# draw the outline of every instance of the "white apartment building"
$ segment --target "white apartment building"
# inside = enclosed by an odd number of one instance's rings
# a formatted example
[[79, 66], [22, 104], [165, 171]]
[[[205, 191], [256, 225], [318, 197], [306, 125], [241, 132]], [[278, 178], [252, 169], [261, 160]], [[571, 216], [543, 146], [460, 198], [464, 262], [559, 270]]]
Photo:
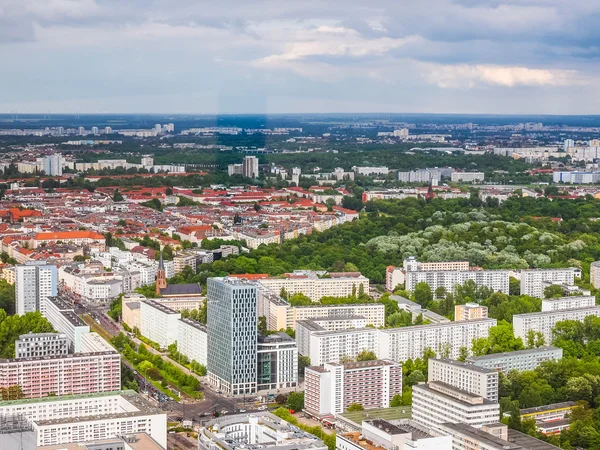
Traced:
[[509, 271], [505, 270], [468, 270], [466, 271], [407, 271], [405, 275], [406, 278], [405, 285], [406, 290], [410, 292], [414, 291], [416, 285], [421, 282], [427, 283], [434, 294], [438, 287], [443, 287], [449, 292], [454, 292], [456, 285], [461, 285], [470, 280], [474, 281], [478, 287], [484, 286], [489, 288], [496, 292], [509, 293]]
[[298, 383], [298, 349], [295, 340], [283, 332], [279, 332], [265, 336], [259, 335], [257, 342], [257, 391], [267, 390], [270, 391], [289, 388], [296, 387]]
[[480, 396], [491, 401], [497, 402], [499, 393], [498, 375], [497, 371], [454, 360], [444, 359], [429, 359], [428, 366], [428, 380], [444, 382], [457, 388]]
[[196, 254], [189, 254], [181, 252], [176, 255], [173, 259], [174, 269], [176, 273], [181, 272], [185, 266], [189, 266], [195, 274], [196, 270], [197, 264], [197, 258]]
[[456, 359], [460, 356], [460, 347], [471, 348], [473, 339], [477, 338], [488, 337], [490, 327], [496, 326], [497, 320], [489, 319], [411, 326], [400, 328], [379, 330], [379, 351], [377, 355], [381, 358], [390, 359], [396, 361], [403, 361], [422, 357], [426, 349], [432, 349], [437, 355]]
[[95, 441], [138, 433], [146, 433], [162, 446], [167, 449], [167, 422], [166, 414], [153, 407], [138, 394], [132, 391], [115, 391], [115, 392], [57, 397], [52, 396], [33, 400], [0, 401], [0, 415], [23, 415], [32, 423], [37, 436], [37, 446], [64, 445], [72, 443]]
[[520, 275], [520, 295], [527, 295], [539, 298], [544, 298], [544, 293], [545, 283], [573, 285], [576, 276], [581, 276], [581, 272], [580, 269], [574, 268], [566, 268], [562, 269], [537, 269], [521, 270]]
[[[295, 329], [297, 321], [309, 319], [329, 318], [353, 316], [360, 316], [365, 318], [367, 325], [371, 325], [375, 327], [383, 327], [385, 324], [385, 305], [378, 303], [368, 303], [366, 304], [323, 305], [317, 306], [310, 306], [288, 307], [286, 313], [286, 321], [284, 329], [288, 327]], [[282, 328], [273, 328], [277, 330]]]
[[379, 330], [372, 328], [363, 328], [334, 331], [325, 331], [313, 322], [309, 321], [300, 321], [296, 330], [296, 339], [298, 343], [300, 355], [301, 354], [309, 357], [313, 365], [321, 365], [327, 363], [338, 363], [346, 358], [354, 358], [363, 350], [371, 351], [378, 355], [379, 349]]
[[181, 313], [175, 311], [163, 305], [159, 302], [151, 300], [140, 301], [140, 331], [143, 336], [154, 342], [158, 343], [161, 348], [165, 349], [178, 339], [178, 323], [181, 318]]
[[16, 314], [23, 315], [29, 312], [41, 311], [43, 315], [46, 308], [46, 301], [48, 297], [56, 296], [57, 292], [57, 270], [55, 265], [51, 265], [44, 262], [35, 261], [15, 266], [15, 286]]
[[245, 156], [242, 165], [242, 176], [249, 178], [258, 178], [259, 174], [259, 162], [257, 156]]
[[[369, 279], [358, 273], [351, 272], [339, 273], [333, 273], [305, 271], [294, 271], [293, 273], [287, 274], [282, 278], [267, 278], [259, 280], [260, 284], [278, 294], [283, 288], [290, 295], [301, 293], [305, 295], [314, 301], [318, 301], [323, 297], [347, 297], [359, 292], [361, 286], [365, 293], [369, 293]], [[322, 278], [318, 275], [328, 275], [328, 277]]]
[[385, 176], [389, 174], [389, 168], [384, 166], [378, 167], [360, 167], [354, 166], [352, 168], [355, 174], [364, 176], [381, 175]]
[[469, 261], [445, 261], [423, 262], [418, 261], [415, 257], [409, 257], [403, 261], [403, 268], [406, 272], [411, 271], [421, 271], [425, 272], [434, 271], [465, 271], [469, 270]]
[[555, 298], [546, 299], [542, 300], [542, 312], [554, 311], [570, 309], [575, 309], [591, 307], [595, 306], [596, 302], [594, 296], [571, 296], [567, 297]]
[[67, 337], [71, 351], [77, 353], [82, 351], [82, 336], [86, 333], [90, 332], [89, 326], [78, 317], [72, 306], [59, 297], [49, 297], [47, 302], [47, 307], [44, 315], [56, 330], [63, 334]]
[[469, 183], [482, 182], [484, 181], [485, 175], [483, 172], [453, 172], [451, 175], [451, 182], [465, 182]]
[[596, 288], [600, 288], [600, 261], [595, 261], [590, 264], [590, 281], [592, 285]]
[[177, 343], [178, 351], [185, 356], [191, 361], [195, 361], [205, 366], [207, 363], [207, 328], [202, 324], [193, 320], [181, 318], [177, 322]]
[[15, 342], [15, 358], [22, 358], [41, 357], [67, 355], [69, 351], [69, 341], [65, 334], [55, 333], [28, 333], [19, 337]]
[[431, 382], [414, 385], [412, 393], [412, 419], [417, 422], [435, 431], [442, 432], [441, 425], [447, 423], [463, 423], [478, 428], [485, 425], [499, 422], [500, 418], [499, 403], [486, 399], [479, 395], [473, 394], [440, 381], [429, 381]]
[[322, 366], [312, 366], [305, 369], [305, 411], [312, 415], [319, 417], [334, 415], [344, 412], [351, 403], [360, 403], [365, 409], [376, 408], [387, 408], [394, 395], [402, 393], [402, 368], [399, 364], [389, 360], [377, 360], [339, 364], [326, 364]]
[[563, 353], [563, 349], [550, 346], [503, 353], [492, 354], [467, 358], [466, 362], [481, 367], [502, 372], [506, 374], [512, 370], [523, 371], [528, 371], [533, 370], [545, 361], [556, 360], [561, 360]]
[[515, 337], [521, 337], [525, 343], [529, 331], [540, 332], [544, 337], [546, 344], [551, 344], [553, 340], [552, 330], [555, 326], [557, 322], [568, 320], [582, 321], [588, 316], [595, 316], [600, 317], [600, 305], [586, 308], [562, 310], [513, 315], [513, 325]]

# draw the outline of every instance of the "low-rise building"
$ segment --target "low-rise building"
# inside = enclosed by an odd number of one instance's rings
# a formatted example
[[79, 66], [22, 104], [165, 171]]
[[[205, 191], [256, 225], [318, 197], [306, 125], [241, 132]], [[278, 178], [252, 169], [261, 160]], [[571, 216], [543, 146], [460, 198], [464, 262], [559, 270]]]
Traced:
[[311, 434], [307, 433], [272, 414], [267, 412], [260, 413], [240, 414], [219, 417], [203, 425], [198, 434], [198, 450], [237, 450], [241, 448], [280, 448], [284, 450], [327, 450], [327, 447], [322, 440]]
[[325, 364], [321, 366], [313, 366], [305, 369], [305, 411], [310, 414], [319, 417], [334, 415], [344, 412], [350, 404], [356, 403], [362, 405], [365, 409], [389, 407], [390, 402], [394, 395], [402, 393], [402, 369], [399, 364], [389, 360], [377, 360], [339, 364]]
[[512, 370], [523, 371], [528, 371], [533, 370], [545, 361], [558, 360], [562, 358], [563, 352], [561, 348], [547, 346], [545, 347], [535, 348], [518, 351], [499, 353], [467, 358], [466, 362], [481, 367], [502, 372], [506, 374]]
[[480, 305], [476, 303], [467, 303], [463, 305], [455, 305], [455, 321], [472, 320], [484, 319], [488, 317], [488, 308]]

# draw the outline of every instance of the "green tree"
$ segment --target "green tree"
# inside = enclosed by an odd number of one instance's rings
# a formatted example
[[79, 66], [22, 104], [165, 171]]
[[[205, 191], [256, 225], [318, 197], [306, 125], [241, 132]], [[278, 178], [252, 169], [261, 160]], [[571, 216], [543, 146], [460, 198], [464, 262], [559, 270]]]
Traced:
[[413, 300], [421, 305], [421, 306], [426, 307], [433, 299], [433, 295], [430, 287], [428, 283], [424, 282], [420, 282], [415, 285], [415, 288], [413, 294]]
[[290, 392], [287, 399], [287, 405], [289, 409], [296, 411], [302, 411], [304, 408], [304, 392]]
[[347, 411], [349, 412], [356, 411], [364, 411], [364, 407], [362, 404], [356, 403], [352, 403], [347, 407]]
[[124, 201], [124, 197], [123, 196], [119, 191], [117, 188], [113, 193], [113, 201], [116, 202], [120, 202]]
[[377, 360], [377, 357], [375, 353], [371, 351], [364, 349], [357, 355], [356, 360], [359, 361], [368, 361]]
[[547, 298], [559, 298], [563, 296], [564, 296], [564, 289], [559, 285], [551, 284], [553, 285], [547, 286], [544, 290], [544, 297]]
[[303, 376], [305, 371], [305, 367], [310, 367], [311, 361], [310, 363], [310, 358], [307, 356], [299, 355], [298, 360], [298, 369], [299, 375]]

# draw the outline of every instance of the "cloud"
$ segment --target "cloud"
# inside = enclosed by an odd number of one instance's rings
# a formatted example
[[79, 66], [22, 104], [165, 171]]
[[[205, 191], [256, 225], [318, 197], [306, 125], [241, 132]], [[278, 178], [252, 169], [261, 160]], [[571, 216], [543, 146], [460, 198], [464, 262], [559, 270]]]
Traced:
[[514, 87], [523, 86], [537, 87], [544, 86], [559, 86], [580, 85], [585, 83], [583, 77], [574, 70], [536, 69], [524, 67], [488, 65], [448, 65], [422, 64], [421, 70], [425, 79], [441, 88], [470, 88], [484, 86]]

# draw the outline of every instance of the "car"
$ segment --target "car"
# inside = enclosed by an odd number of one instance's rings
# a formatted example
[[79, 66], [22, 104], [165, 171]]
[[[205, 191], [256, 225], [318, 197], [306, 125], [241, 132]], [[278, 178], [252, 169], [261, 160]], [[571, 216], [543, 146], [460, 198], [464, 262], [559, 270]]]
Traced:
[[228, 413], [228, 411], [227, 410], [223, 410], [219, 413], [223, 415], [229, 414]]
[[244, 409], [240, 409], [239, 412], [242, 413], [246, 412], [246, 410]]
[[257, 409], [263, 411], [268, 409], [269, 408], [265, 405], [261, 406]]

